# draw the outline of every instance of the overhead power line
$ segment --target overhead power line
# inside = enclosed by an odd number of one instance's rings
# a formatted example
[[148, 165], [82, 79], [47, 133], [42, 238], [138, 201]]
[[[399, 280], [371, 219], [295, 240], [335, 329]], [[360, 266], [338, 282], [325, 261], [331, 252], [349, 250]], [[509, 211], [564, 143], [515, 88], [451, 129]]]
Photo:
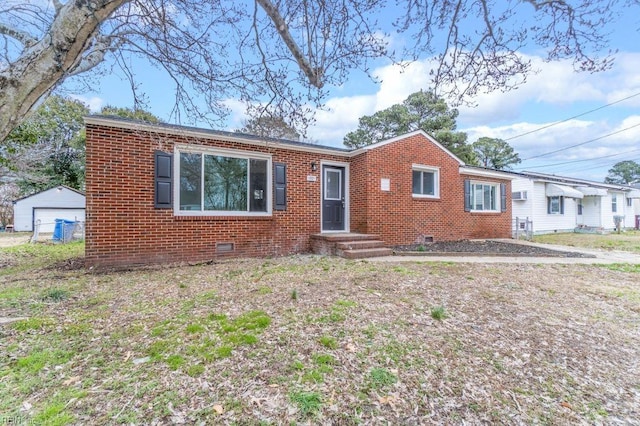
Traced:
[[632, 150], [603, 156], [593, 157], [586, 159], [575, 160], [550, 164], [517, 168], [516, 170], [532, 169], [541, 168], [554, 167], [556, 166], [570, 164], [589, 161], [600, 160], [607, 158], [618, 156], [640, 151], [640, 149], [636, 149]]
[[521, 134], [504, 139], [505, 141], [509, 141], [518, 138], [558, 125], [566, 122], [583, 116], [597, 111], [616, 104], [622, 102], [640, 95], [640, 91], [624, 98], [607, 104], [574, 116], [549, 124]]
[[522, 160], [523, 161], [546, 156], [580, 146], [590, 143], [612, 136], [626, 131], [634, 128], [640, 126], [640, 122], [636, 124], [628, 127], [596, 138], [588, 140], [584, 142], [572, 145], [556, 150], [529, 157]]
[[[609, 167], [609, 168], [615, 165], [618, 162], [612, 161], [601, 161], [603, 162], [596, 163], [590, 166], [590, 169]], [[584, 172], [584, 165], [575, 165], [566, 169], [562, 169], [562, 173], [565, 173], [575, 171], [579, 171]], [[640, 158], [630, 158], [629, 161], [639, 162]]]

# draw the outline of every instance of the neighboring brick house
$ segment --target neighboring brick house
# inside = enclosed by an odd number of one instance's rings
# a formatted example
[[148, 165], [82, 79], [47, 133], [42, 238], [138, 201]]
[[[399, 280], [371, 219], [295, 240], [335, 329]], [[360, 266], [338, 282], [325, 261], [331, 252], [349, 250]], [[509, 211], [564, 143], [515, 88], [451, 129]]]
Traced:
[[151, 124], [113, 117], [93, 116], [86, 119], [86, 195], [87, 199], [86, 260], [89, 266], [106, 266], [183, 261], [202, 261], [224, 256], [273, 256], [310, 252], [313, 234], [356, 233], [377, 234], [390, 246], [433, 240], [437, 241], [473, 238], [509, 238], [511, 233], [511, 174], [466, 165], [424, 132], [418, 131], [356, 150], [351, 150], [223, 132], [162, 124]]

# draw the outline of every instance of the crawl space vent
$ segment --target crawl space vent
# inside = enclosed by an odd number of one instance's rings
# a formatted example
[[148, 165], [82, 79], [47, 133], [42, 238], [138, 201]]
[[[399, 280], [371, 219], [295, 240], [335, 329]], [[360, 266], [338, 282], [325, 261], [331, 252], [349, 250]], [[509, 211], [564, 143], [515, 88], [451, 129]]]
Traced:
[[216, 252], [219, 253], [226, 253], [233, 252], [235, 248], [234, 243], [230, 242], [228, 243], [217, 243], [216, 246]]

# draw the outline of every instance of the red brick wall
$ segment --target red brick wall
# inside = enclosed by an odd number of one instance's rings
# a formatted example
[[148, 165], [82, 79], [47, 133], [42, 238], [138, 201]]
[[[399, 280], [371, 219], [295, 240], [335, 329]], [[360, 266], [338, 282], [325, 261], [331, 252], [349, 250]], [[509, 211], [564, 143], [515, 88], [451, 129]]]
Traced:
[[350, 231], [360, 233], [367, 233], [368, 225], [367, 217], [368, 213], [367, 209], [369, 192], [367, 185], [368, 176], [371, 172], [367, 164], [367, 154], [361, 154], [351, 159], [350, 164], [350, 185], [349, 189], [350, 201]]
[[[276, 256], [310, 251], [310, 234], [320, 233], [320, 164], [322, 160], [350, 163], [350, 216], [351, 232], [378, 233], [389, 245], [412, 244], [419, 235], [432, 235], [436, 241], [488, 237], [510, 237], [510, 189], [508, 185], [508, 211], [504, 213], [464, 213], [463, 176], [459, 175], [457, 162], [420, 135], [373, 149], [350, 159], [343, 156], [287, 150], [268, 145], [258, 147], [232, 142], [110, 127], [105, 125], [87, 124], [86, 199], [87, 204], [86, 241], [86, 261], [89, 266], [109, 266], [134, 264], [208, 260], [226, 256]], [[154, 209], [154, 151], [172, 152], [176, 143], [209, 146], [272, 154], [272, 162], [282, 162], [287, 164], [287, 211], [275, 211], [268, 217], [174, 216], [172, 209]], [[440, 200], [413, 199], [411, 192], [411, 163], [440, 166]], [[235, 243], [235, 252], [226, 254], [216, 253], [216, 243]], [[390, 178], [391, 192], [380, 191], [380, 178]], [[307, 175], [316, 175], [317, 181], [307, 181]], [[317, 171], [311, 171], [311, 162], [318, 164]]]
[[[341, 157], [265, 147], [251, 147], [237, 143], [168, 135], [87, 124], [86, 198], [87, 206], [86, 245], [86, 261], [89, 266], [101, 266], [207, 260], [223, 256], [276, 256], [310, 251], [310, 234], [320, 233], [320, 167], [313, 173], [309, 164], [313, 161], [319, 165], [321, 160], [346, 161]], [[196, 217], [174, 216], [172, 209], [154, 209], [154, 150], [172, 152], [175, 143], [212, 146], [272, 154], [272, 161], [287, 163], [287, 211], [274, 211], [270, 217]], [[216, 254], [216, 243], [235, 242], [235, 251], [230, 254]], [[307, 175], [317, 175], [317, 182], [307, 182]]]
[[[352, 200], [366, 207], [361, 211], [352, 213], [352, 228], [359, 232], [377, 234], [389, 245], [401, 245], [419, 242], [421, 236], [432, 236], [435, 241], [456, 240], [472, 238], [509, 238], [511, 233], [511, 216], [510, 183], [507, 184], [507, 213], [464, 212], [464, 179], [492, 182], [508, 182], [493, 179], [464, 176], [459, 173], [459, 162], [421, 135], [416, 135], [406, 139], [384, 145], [361, 154], [353, 159], [351, 169], [353, 179], [351, 183]], [[413, 198], [412, 194], [412, 164], [440, 167], [440, 199]], [[390, 192], [381, 191], [381, 178], [390, 179]], [[358, 193], [363, 186], [367, 188], [366, 194]]]

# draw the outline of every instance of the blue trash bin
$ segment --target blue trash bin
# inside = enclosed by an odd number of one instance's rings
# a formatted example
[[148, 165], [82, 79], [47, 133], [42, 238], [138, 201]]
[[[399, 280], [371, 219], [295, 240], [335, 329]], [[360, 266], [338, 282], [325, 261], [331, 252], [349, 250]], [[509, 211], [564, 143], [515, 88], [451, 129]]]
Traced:
[[76, 223], [77, 222], [63, 219], [55, 219], [55, 223], [53, 235], [52, 240], [59, 242], [67, 242], [71, 240], [73, 232]]

